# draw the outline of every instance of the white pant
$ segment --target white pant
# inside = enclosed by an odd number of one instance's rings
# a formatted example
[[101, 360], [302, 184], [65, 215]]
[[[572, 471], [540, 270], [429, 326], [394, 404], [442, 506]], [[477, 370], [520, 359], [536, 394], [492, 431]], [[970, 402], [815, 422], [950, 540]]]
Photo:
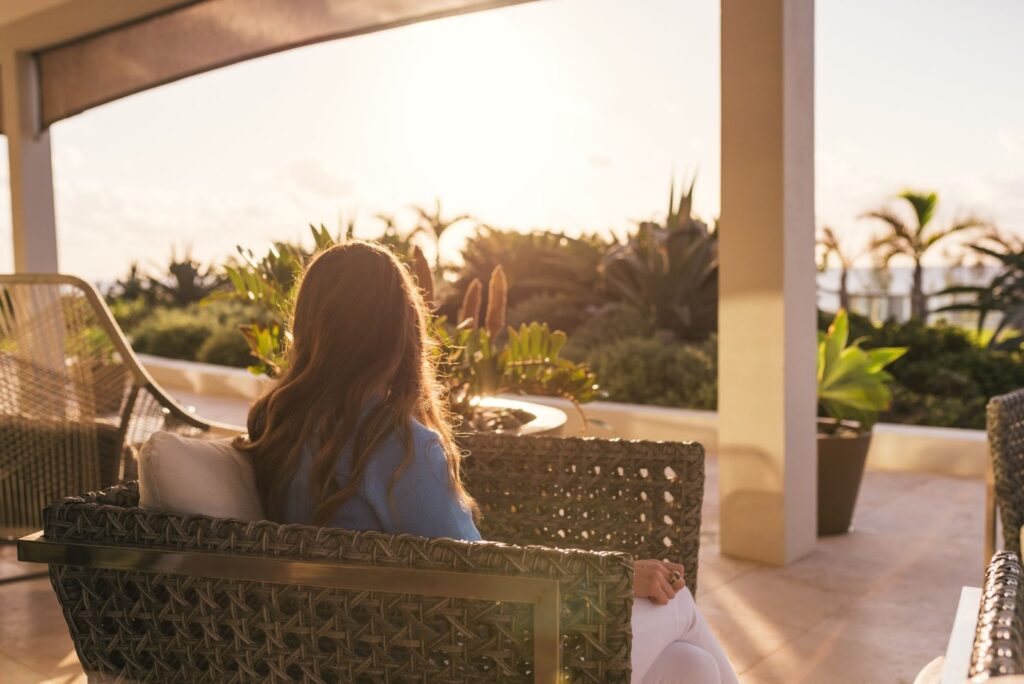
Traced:
[[689, 591], [683, 589], [667, 605], [657, 605], [646, 599], [635, 599], [632, 611], [632, 684], [738, 684], [738, 680], [728, 660], [704, 619], [700, 614]]

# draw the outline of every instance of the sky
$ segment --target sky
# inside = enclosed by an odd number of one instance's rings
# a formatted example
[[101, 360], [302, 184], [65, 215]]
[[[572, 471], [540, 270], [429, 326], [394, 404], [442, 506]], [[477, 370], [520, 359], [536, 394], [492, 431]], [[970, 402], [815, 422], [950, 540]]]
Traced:
[[[240, 244], [260, 250], [272, 240], [302, 238], [310, 222], [334, 227], [354, 216], [359, 236], [372, 237], [381, 229], [374, 216], [383, 211], [411, 221], [409, 206], [441, 202], [445, 214], [468, 213], [490, 225], [624, 235], [636, 221], [664, 215], [670, 179], [697, 176], [695, 212], [712, 219], [719, 211], [719, 17], [717, 0], [547, 0], [295, 49], [203, 74], [104, 105], [53, 125], [51, 133], [61, 270], [108, 283], [136, 260], [154, 269], [186, 251], [202, 261], [220, 260]], [[940, 222], [971, 212], [1024, 235], [1024, 40], [1024, 3], [1010, 0], [818, 0], [816, 23], [816, 207], [818, 224], [834, 226], [856, 253], [877, 227], [857, 217], [907, 186], [940, 191]], [[7, 170], [0, 166], [0, 271], [12, 266]], [[470, 227], [466, 225], [443, 246], [451, 254]], [[954, 249], [934, 253], [932, 263], [954, 260]]]

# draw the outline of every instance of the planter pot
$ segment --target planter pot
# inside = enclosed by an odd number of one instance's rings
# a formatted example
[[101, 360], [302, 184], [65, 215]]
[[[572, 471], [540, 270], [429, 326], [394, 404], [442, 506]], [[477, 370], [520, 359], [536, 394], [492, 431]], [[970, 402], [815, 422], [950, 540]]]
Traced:
[[560, 409], [540, 404], [501, 397], [485, 397], [480, 400], [479, 406], [486, 409], [497, 409], [516, 412], [520, 416], [525, 418], [524, 422], [509, 432], [520, 435], [537, 435], [560, 436], [567, 421], [567, 414]]
[[872, 433], [841, 427], [838, 434], [818, 434], [818, 535], [844, 534], [849, 531], [864, 470]]

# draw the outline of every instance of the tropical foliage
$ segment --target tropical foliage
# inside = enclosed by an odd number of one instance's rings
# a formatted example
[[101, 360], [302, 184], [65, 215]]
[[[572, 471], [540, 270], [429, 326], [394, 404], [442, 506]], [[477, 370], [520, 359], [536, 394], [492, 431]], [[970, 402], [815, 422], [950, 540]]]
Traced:
[[544, 231], [520, 232], [499, 230], [492, 227], [484, 226], [468, 239], [462, 251], [462, 263], [444, 308], [445, 313], [453, 313], [456, 306], [461, 303], [470, 284], [475, 281], [485, 281], [496, 266], [501, 265], [509, 279], [508, 306], [513, 309], [526, 305], [535, 298], [559, 298], [564, 306], [577, 311], [598, 301], [599, 275], [598, 268], [606, 243], [593, 237], [572, 238], [558, 233]]
[[870, 431], [877, 420], [880, 412], [889, 408], [892, 398], [890, 387], [893, 377], [883, 369], [906, 353], [906, 349], [897, 347], [881, 347], [870, 349], [862, 349], [859, 341], [849, 342], [849, 325], [847, 312], [841, 308], [826, 333], [819, 333], [817, 372], [817, 395], [821, 412], [837, 421], [837, 425], [844, 421], [857, 421], [861, 430]]
[[[664, 219], [639, 224], [624, 239], [572, 238], [553, 231], [522, 232], [479, 226], [466, 240], [460, 257], [441, 265], [427, 259], [417, 245], [428, 248], [466, 216], [448, 216], [439, 206], [415, 212], [418, 227], [383, 216], [378, 239], [407, 262], [436, 312], [432, 330], [453, 406], [473, 428], [505, 429], [514, 423], [474, 405], [472, 397], [495, 392], [524, 392], [560, 395], [581, 403], [602, 395], [610, 400], [713, 410], [717, 400], [717, 233], [692, 215], [693, 183], [679, 191], [673, 182]], [[920, 315], [908, 323], [874, 324], [862, 317], [846, 313], [846, 342], [839, 346], [833, 314], [820, 314], [819, 328], [840, 350], [844, 363], [873, 358], [877, 348], [904, 347], [907, 352], [880, 370], [893, 380], [860, 386], [857, 373], [830, 376], [824, 386], [821, 410], [845, 417], [903, 423], [984, 429], [986, 399], [1024, 385], [1024, 242], [989, 230], [974, 237], [978, 257], [1001, 267], [991, 286], [946, 290], [970, 299], [946, 310], [976, 310], [983, 328], [1000, 316], [993, 338], [949, 325], [926, 325]], [[336, 232], [312, 226], [306, 242], [277, 242], [263, 252], [240, 248], [237, 257], [216, 267], [202, 267], [189, 258], [173, 258], [165, 273], [155, 275], [137, 264], [106, 292], [111, 309], [139, 351], [273, 372], [281, 363], [296, 280], [314, 250], [353, 237], [356, 228], [350, 220]], [[902, 193], [896, 205], [870, 214], [887, 225], [887, 233], [873, 243], [881, 276], [887, 276], [886, 264], [900, 253], [913, 260], [947, 236], [981, 223], [973, 219], [942, 226], [934, 217], [938, 201], [934, 193]], [[819, 264], [848, 268], [855, 256], [834, 231], [822, 229], [818, 248]], [[201, 303], [185, 303], [208, 291]], [[886, 387], [892, 399], [884, 406]]]
[[850, 304], [850, 299], [848, 283], [849, 272], [854, 262], [854, 256], [842, 242], [834, 230], [827, 226], [823, 226], [818, 235], [817, 244], [819, 252], [818, 257], [818, 272], [825, 272], [829, 267], [832, 260], [838, 261], [840, 275], [838, 291], [840, 308], [849, 310]]
[[536, 394], [565, 398], [577, 405], [591, 401], [600, 395], [596, 376], [584, 365], [561, 358], [560, 354], [568, 339], [564, 332], [550, 329], [546, 323], [533, 322], [514, 328], [506, 325], [508, 283], [502, 265], [497, 265], [491, 273], [488, 285], [489, 298], [486, 307], [481, 300], [482, 284], [476, 279], [467, 287], [456, 325], [452, 327], [444, 316], [434, 319], [433, 330], [438, 343], [439, 374], [447, 389], [451, 409], [472, 424], [479, 412], [475, 403], [479, 397], [510, 393]]
[[956, 233], [989, 225], [981, 219], [971, 216], [958, 220], [947, 226], [939, 227], [933, 221], [938, 205], [938, 195], [934, 192], [921, 192], [906, 190], [895, 197], [910, 208], [910, 221], [894, 207], [883, 207], [866, 213], [863, 217], [883, 222], [886, 231], [872, 241], [871, 247], [882, 264], [887, 266], [893, 258], [900, 256], [909, 258], [913, 264], [913, 276], [911, 294], [911, 317], [926, 321], [928, 313], [928, 295], [924, 292], [922, 260], [926, 253], [941, 241]]
[[[508, 284], [502, 267], [498, 264], [490, 274], [486, 306], [482, 300], [482, 283], [476, 279], [468, 288], [454, 326], [445, 316], [436, 317], [431, 324], [441, 378], [445, 385], [451, 409], [473, 427], [484, 427], [475, 422], [482, 412], [476, 404], [479, 397], [507, 393], [527, 393], [562, 397], [578, 404], [593, 400], [599, 393], [595, 375], [583, 365], [561, 358], [560, 353], [567, 340], [565, 332], [550, 329], [546, 323], [533, 322], [514, 328], [506, 326]], [[260, 307], [265, 313], [265, 319], [240, 325], [256, 363], [249, 367], [253, 372], [274, 375], [283, 369], [288, 338], [288, 324], [294, 303], [299, 274], [313, 255], [293, 245], [277, 244], [259, 258], [250, 250], [239, 248], [242, 261], [225, 269], [234, 289], [229, 297]], [[428, 301], [432, 300], [434, 284], [430, 269], [421, 251], [416, 247], [409, 263]], [[351, 238], [351, 231], [335, 237], [322, 227], [311, 227], [316, 250], [324, 249]], [[508, 416], [488, 415], [485, 420], [499, 420], [498, 428], [510, 428]]]
[[107, 302], [128, 301], [143, 301], [150, 306], [184, 307], [201, 301], [225, 285], [225, 280], [215, 267], [204, 267], [187, 253], [180, 259], [173, 251], [164, 273], [154, 274], [148, 272], [137, 262], [132, 262], [125, 278], [116, 280], [107, 292]]
[[601, 267], [604, 284], [612, 297], [647, 313], [657, 329], [668, 330], [681, 340], [703, 340], [717, 330], [718, 292], [718, 235], [692, 216], [693, 183], [676, 200], [674, 183], [670, 190], [669, 206], [664, 225], [653, 222], [643, 222], [624, 244], [614, 245], [604, 256]]
[[287, 329], [300, 276], [305, 266], [316, 251], [327, 248], [352, 235], [353, 227], [349, 226], [343, 235], [334, 236], [323, 226], [310, 225], [314, 248], [308, 251], [296, 243], [276, 242], [260, 257], [250, 249], [238, 246], [239, 262], [226, 265], [224, 270], [233, 289], [219, 296], [257, 306], [263, 313], [261, 319], [244, 324], [239, 327], [255, 360], [249, 367], [252, 372], [275, 375], [281, 367], [289, 333]]
[[984, 330], [991, 314], [996, 314], [1000, 317], [989, 339], [989, 347], [1004, 350], [1018, 350], [1024, 342], [1024, 275], [1024, 246], [1000, 239], [1001, 250], [981, 244], [972, 245], [973, 250], [997, 263], [1000, 271], [987, 285], [975, 286], [956, 286], [945, 289], [942, 294], [955, 295], [967, 295], [971, 300], [945, 306], [941, 311], [971, 311], [977, 313], [977, 328], [979, 333]]

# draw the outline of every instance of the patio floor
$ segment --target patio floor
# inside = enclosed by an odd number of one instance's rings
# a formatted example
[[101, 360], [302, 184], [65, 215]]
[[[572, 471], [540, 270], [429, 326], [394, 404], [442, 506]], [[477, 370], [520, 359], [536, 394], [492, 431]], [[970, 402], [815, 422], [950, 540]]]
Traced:
[[[787, 568], [768, 567], [720, 556], [717, 545], [717, 489], [715, 461], [711, 458], [704, 515], [698, 597], [700, 607], [718, 635], [744, 683], [911, 684], [918, 671], [944, 649], [962, 585], [980, 585], [984, 488], [983, 482], [914, 474], [868, 472], [862, 488], [854, 530], [848, 535], [823, 539], [812, 554]], [[7, 684], [86, 682], [47, 578], [0, 585], [0, 673]], [[0, 547], [0, 577], [26, 571], [14, 558], [14, 547]]]

